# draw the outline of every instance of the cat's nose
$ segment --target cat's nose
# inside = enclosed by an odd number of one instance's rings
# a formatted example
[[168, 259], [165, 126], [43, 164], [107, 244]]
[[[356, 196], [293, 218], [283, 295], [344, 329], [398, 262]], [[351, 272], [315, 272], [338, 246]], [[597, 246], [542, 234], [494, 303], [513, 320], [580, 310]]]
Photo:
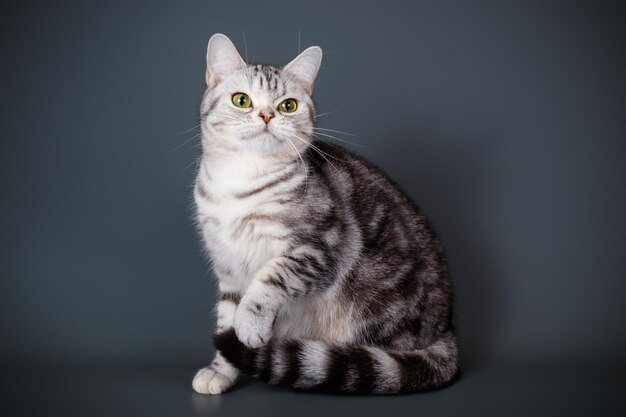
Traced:
[[259, 116], [262, 117], [266, 125], [267, 124], [270, 122], [270, 121], [275, 115], [274, 111], [270, 108], [268, 108], [270, 107], [262, 109], [259, 113]]

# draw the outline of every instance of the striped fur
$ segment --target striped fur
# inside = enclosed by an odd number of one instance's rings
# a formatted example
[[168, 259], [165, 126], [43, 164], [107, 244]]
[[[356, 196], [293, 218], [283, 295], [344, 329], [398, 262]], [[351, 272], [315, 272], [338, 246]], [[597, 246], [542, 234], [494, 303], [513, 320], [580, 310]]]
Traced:
[[448, 334], [428, 348], [405, 351], [389, 350], [379, 347], [330, 344], [321, 341], [273, 339], [267, 344], [259, 348], [251, 348], [241, 343], [232, 329], [214, 337], [215, 345], [224, 355], [227, 360], [243, 372], [268, 383], [293, 387], [297, 389], [335, 393], [360, 394], [395, 394], [430, 390], [442, 387], [451, 382], [457, 374], [456, 361], [457, 350], [453, 335]]
[[[407, 196], [375, 166], [339, 147], [314, 140], [315, 109], [310, 95], [321, 57], [319, 48], [309, 48], [284, 68], [245, 64], [227, 38], [216, 34], [209, 43], [207, 81], [209, 85], [201, 106], [203, 155], [194, 189], [198, 225], [220, 286], [216, 343], [218, 352], [213, 363], [196, 374], [193, 385], [197, 392], [217, 394], [231, 387], [240, 371], [274, 384], [289, 385], [296, 388], [351, 393], [395, 393], [434, 389], [448, 384], [457, 373], [457, 350], [452, 321], [452, 292], [444, 252], [429, 223]], [[287, 97], [297, 100], [297, 111], [285, 115], [276, 110], [270, 120], [258, 116], [268, 108], [274, 109]], [[249, 95], [253, 106], [243, 109], [232, 105], [231, 96], [239, 91]]]

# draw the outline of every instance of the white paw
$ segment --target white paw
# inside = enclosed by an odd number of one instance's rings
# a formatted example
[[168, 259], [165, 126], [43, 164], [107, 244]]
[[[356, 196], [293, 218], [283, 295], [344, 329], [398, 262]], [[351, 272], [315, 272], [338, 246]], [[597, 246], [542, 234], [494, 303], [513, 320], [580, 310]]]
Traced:
[[195, 376], [192, 383], [193, 388], [197, 393], [204, 394], [210, 394], [214, 395], [223, 393], [231, 387], [234, 383], [234, 381], [232, 381], [222, 374], [208, 367], [199, 370]]
[[242, 302], [238, 308], [236, 313], [234, 326], [238, 339], [247, 346], [255, 348], [265, 345], [271, 337], [272, 333], [272, 327], [274, 315], [264, 309], [261, 304], [253, 302]]

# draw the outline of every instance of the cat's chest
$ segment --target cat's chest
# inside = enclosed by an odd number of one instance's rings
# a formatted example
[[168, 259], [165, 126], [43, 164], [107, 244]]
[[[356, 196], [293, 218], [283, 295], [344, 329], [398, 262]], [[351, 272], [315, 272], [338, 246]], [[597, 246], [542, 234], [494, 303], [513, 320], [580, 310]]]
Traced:
[[[289, 243], [290, 231], [286, 224], [286, 208], [261, 195], [245, 196], [236, 185], [228, 188], [228, 181], [210, 180], [199, 178], [195, 194], [198, 218], [207, 248], [214, 264], [231, 273], [238, 286], [244, 287], [259, 269], [271, 259], [282, 254]], [[197, 188], [201, 182], [201, 191]]]
[[210, 235], [211, 240], [223, 245], [232, 245], [238, 248], [253, 247], [265, 242], [270, 238], [277, 240], [287, 234], [288, 230], [285, 224], [285, 214], [280, 207], [272, 207], [268, 204], [264, 205], [260, 202], [253, 204], [249, 202], [228, 198], [213, 204], [198, 204], [198, 212], [201, 223], [204, 216], [208, 219], [205, 223], [205, 229]]
[[288, 230], [280, 220], [281, 216], [275, 213], [271, 215], [266, 214], [257, 206], [253, 206], [237, 201], [223, 201], [215, 205], [199, 209], [199, 218], [201, 222], [204, 217], [212, 219], [203, 224], [203, 233], [206, 244], [213, 262], [224, 269], [232, 272], [233, 277], [239, 287], [246, 287], [257, 271], [273, 258], [282, 254], [286, 248], [290, 234]]

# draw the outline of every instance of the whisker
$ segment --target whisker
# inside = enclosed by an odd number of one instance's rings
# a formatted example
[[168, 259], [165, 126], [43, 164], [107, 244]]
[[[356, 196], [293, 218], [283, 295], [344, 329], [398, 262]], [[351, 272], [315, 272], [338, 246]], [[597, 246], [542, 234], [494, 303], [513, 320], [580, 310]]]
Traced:
[[355, 134], [341, 131], [332, 129], [322, 128], [317, 127], [313, 127], [313, 129], [321, 130], [326, 131], [343, 134], [351, 136], [356, 136]]
[[244, 44], [245, 53], [246, 63], [248, 62], [248, 55], [247, 44], [245, 34], [245, 32], [242, 28], [242, 33]]
[[289, 138], [286, 138], [287, 140], [296, 152], [300, 159], [303, 165], [305, 172], [305, 188], [301, 197], [301, 200], [306, 194], [306, 193], [308, 185], [308, 169], [306, 164], [301, 154], [298, 150], [297, 148]]
[[344, 139], [338, 138], [329, 134], [328, 134], [321, 132], [314, 132], [312, 135], [316, 138], [320, 140], [324, 141], [324, 139], [316, 135], [321, 135], [330, 138], [356, 146], [361, 147], [366, 147], [366, 145], [364, 145], [348, 141]]
[[[298, 139], [305, 143], [306, 143], [310, 146], [322, 156], [326, 161], [327, 162], [332, 166], [343, 182], [344, 178], [345, 179], [342, 174], [338, 169], [329, 159], [324, 156], [325, 152], [321, 151], [321, 150], [310, 143], [299, 137], [293, 134], [291, 135]], [[331, 156], [332, 158], [332, 155], [328, 155]]]
[[202, 155], [194, 160], [184, 168], [183, 169], [180, 173], [179, 175], [182, 175], [191, 165], [196, 164], [196, 169], [202, 158]]
[[180, 144], [174, 148], [166, 152], [169, 153], [167, 154], [172, 153], [178, 150], [184, 146], [188, 143], [202, 135], [202, 133], [198, 133], [189, 139]]
[[234, 121], [242, 123], [246, 122], [245, 121], [236, 117], [228, 115], [218, 115], [218, 119], [219, 118], [227, 120]]
[[335, 110], [323, 113], [316, 115], [316, 119], [323, 116], [335, 113], [344, 110], [342, 109], [337, 109]]
[[311, 142], [308, 142], [303, 139], [299, 137], [294, 134], [290, 134], [297, 138], [310, 146], [317, 151], [334, 159], [341, 162], [347, 162], [346, 160], [340, 159], [322, 150]]
[[202, 124], [200, 123], [191, 128], [181, 132], [175, 134], [177, 135], [181, 135], [187, 133], [196, 129]]
[[235, 122], [239, 124], [246, 123], [247, 121], [231, 115], [224, 114], [222, 115], [218, 114], [217, 116], [221, 119], [223, 119]]
[[244, 122], [246, 121], [243, 117], [237, 116], [233, 114], [222, 112], [224, 111], [221, 111], [216, 113], [216, 115], [220, 117], [225, 117]]

